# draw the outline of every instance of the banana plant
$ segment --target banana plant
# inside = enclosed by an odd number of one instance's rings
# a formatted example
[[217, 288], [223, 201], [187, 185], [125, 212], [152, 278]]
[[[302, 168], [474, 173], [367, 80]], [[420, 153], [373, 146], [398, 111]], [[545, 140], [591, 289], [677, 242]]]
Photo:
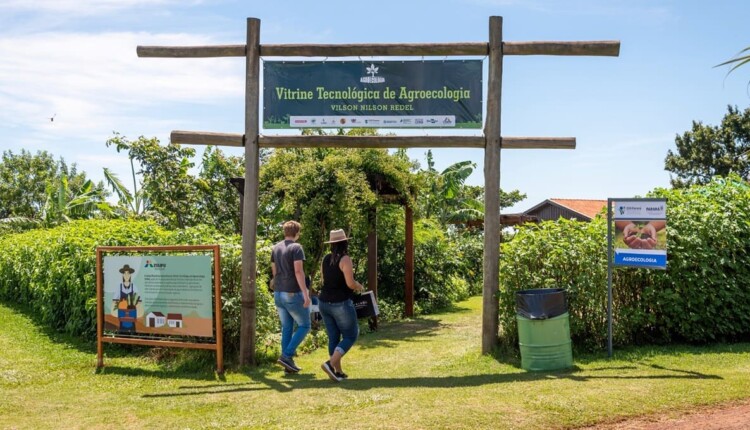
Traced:
[[130, 159], [134, 193], [131, 193], [115, 173], [107, 168], [103, 169], [105, 179], [113, 191], [118, 197], [121, 206], [126, 207], [131, 214], [138, 215], [144, 214], [148, 205], [148, 202], [144, 195], [143, 188], [139, 189], [132, 159]]
[[46, 225], [55, 225], [61, 222], [69, 222], [73, 219], [82, 219], [93, 218], [99, 215], [109, 216], [113, 211], [112, 206], [107, 203], [102, 195], [101, 191], [95, 188], [92, 180], [87, 180], [75, 195], [71, 195], [71, 191], [68, 185], [68, 180], [67, 175], [61, 175], [57, 184], [48, 183], [46, 191], [47, 197], [42, 212], [41, 221]]

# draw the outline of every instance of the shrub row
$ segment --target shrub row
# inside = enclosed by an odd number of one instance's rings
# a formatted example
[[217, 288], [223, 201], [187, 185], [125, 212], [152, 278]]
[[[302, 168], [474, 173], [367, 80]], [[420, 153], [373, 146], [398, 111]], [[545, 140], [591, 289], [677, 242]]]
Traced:
[[[0, 240], [0, 300], [25, 305], [41, 323], [54, 329], [78, 336], [94, 338], [96, 328], [96, 246], [131, 246], [218, 243], [221, 247], [222, 270], [221, 274], [224, 336], [227, 353], [233, 353], [239, 346], [241, 255], [240, 239], [236, 236], [226, 237], [204, 226], [180, 231], [166, 231], [151, 221], [119, 220], [88, 220], [74, 222], [50, 229], [42, 229], [4, 236]], [[265, 350], [269, 340], [277, 331], [277, 320], [272, 298], [265, 286], [267, 282], [265, 272], [258, 274], [257, 315], [257, 346], [259, 351]], [[267, 243], [258, 243], [258, 262], [268, 261], [270, 249]]]
[[[735, 341], [750, 338], [750, 186], [739, 177], [734, 176], [727, 179], [716, 179], [708, 185], [682, 189], [656, 189], [649, 197], [667, 198], [668, 267], [667, 271], [624, 268], [616, 268], [613, 276], [614, 342], [619, 345], [648, 343]], [[500, 321], [503, 341], [510, 345], [517, 345], [515, 292], [524, 289], [561, 287], [567, 289], [571, 319], [571, 336], [577, 348], [600, 349], [605, 347], [607, 336], [606, 310], [607, 306], [606, 219], [598, 218], [590, 223], [562, 220], [521, 228], [512, 240], [502, 245], [500, 307]]]

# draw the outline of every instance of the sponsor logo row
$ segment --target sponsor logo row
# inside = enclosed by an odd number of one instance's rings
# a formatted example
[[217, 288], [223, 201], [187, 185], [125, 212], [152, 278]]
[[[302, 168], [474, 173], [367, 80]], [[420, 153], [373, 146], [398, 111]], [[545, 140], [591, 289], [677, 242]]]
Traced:
[[378, 127], [387, 128], [410, 127], [425, 127], [446, 128], [455, 127], [456, 124], [454, 115], [446, 115], [442, 116], [290, 116], [289, 121], [290, 127], [305, 128], [316, 127], [329, 128], [348, 127]]

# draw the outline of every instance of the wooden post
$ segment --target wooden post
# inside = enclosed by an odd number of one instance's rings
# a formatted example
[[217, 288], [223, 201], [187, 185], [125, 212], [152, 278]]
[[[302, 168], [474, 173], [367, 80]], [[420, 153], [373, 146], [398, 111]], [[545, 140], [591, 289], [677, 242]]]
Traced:
[[97, 368], [103, 367], [103, 343], [102, 339], [103, 335], [104, 319], [103, 296], [103, 279], [102, 272], [103, 268], [102, 261], [102, 252], [98, 248], [96, 251], [96, 266], [97, 310]]
[[405, 207], [405, 289], [405, 315], [408, 317], [414, 317], [414, 242], [413, 219], [413, 211], [411, 207], [407, 205]]
[[377, 216], [377, 208], [372, 208], [368, 214], [368, 256], [367, 260], [368, 280], [368, 289], [374, 292], [374, 293], [377, 298]]
[[223, 332], [222, 309], [221, 282], [221, 257], [219, 245], [215, 245], [213, 250], [214, 262], [214, 309], [216, 333], [216, 347], [217, 373], [221, 375], [224, 373], [223, 351]]
[[246, 84], [245, 107], [245, 179], [243, 198], [242, 255], [241, 323], [240, 355], [239, 359], [240, 365], [255, 365], [256, 315], [256, 244], [258, 205], [259, 157], [258, 137], [259, 133], [259, 91], [260, 39], [260, 20], [256, 18], [247, 18]]
[[499, 214], [501, 123], [501, 96], [503, 51], [502, 32], [502, 17], [492, 16], [489, 21], [489, 66], [488, 77], [487, 114], [485, 126], [485, 137], [486, 141], [484, 163], [485, 188], [484, 205], [484, 245], [483, 268], [483, 306], [482, 329], [482, 354], [492, 353], [497, 343], [499, 306], [496, 294], [499, 288], [499, 255], [500, 233]]

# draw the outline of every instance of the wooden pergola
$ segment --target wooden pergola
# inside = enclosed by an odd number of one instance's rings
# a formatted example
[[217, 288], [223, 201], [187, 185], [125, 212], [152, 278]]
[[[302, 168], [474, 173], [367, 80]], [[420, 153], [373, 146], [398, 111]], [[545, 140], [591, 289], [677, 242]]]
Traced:
[[[243, 211], [247, 219], [243, 224], [242, 245], [243, 249], [242, 270], [240, 364], [253, 364], [255, 352], [256, 290], [256, 247], [258, 191], [259, 147], [313, 147], [396, 148], [424, 147], [429, 148], [484, 148], [484, 214], [499, 214], [500, 168], [501, 149], [574, 149], [576, 142], [574, 137], [553, 138], [543, 137], [501, 137], [501, 106], [503, 59], [507, 55], [612, 56], [619, 56], [620, 41], [551, 41], [505, 42], [502, 34], [503, 18], [493, 15], [489, 20], [489, 39], [483, 42], [445, 43], [344, 44], [261, 44], [259, 18], [247, 18], [246, 44], [234, 45], [173, 47], [157, 46], [138, 46], [137, 51], [139, 57], [203, 58], [208, 57], [244, 57], [246, 66], [245, 85], [245, 129], [243, 134], [236, 134], [190, 131], [173, 131], [170, 138], [173, 143], [245, 147], [245, 178]], [[260, 57], [349, 57], [372, 56], [486, 56], [489, 60], [486, 106], [486, 116], [483, 136], [263, 136], [259, 134]], [[499, 288], [500, 216], [485, 216], [483, 270], [482, 353], [490, 353], [497, 343], [499, 306], [496, 294]]]
[[[408, 317], [414, 317], [414, 233], [413, 210], [402, 194], [397, 191], [382, 175], [368, 175], [368, 181], [372, 190], [382, 202], [402, 205], [405, 209], [405, 270], [404, 297], [405, 305], [404, 314]], [[377, 210], [373, 207], [368, 214], [367, 260], [368, 288], [373, 291], [376, 297], [378, 293], [378, 268], [377, 225]], [[244, 192], [244, 178], [231, 178], [230, 183], [239, 191], [241, 200], [240, 213], [240, 220], [243, 220]], [[373, 328], [377, 328], [377, 317], [370, 323]]]

